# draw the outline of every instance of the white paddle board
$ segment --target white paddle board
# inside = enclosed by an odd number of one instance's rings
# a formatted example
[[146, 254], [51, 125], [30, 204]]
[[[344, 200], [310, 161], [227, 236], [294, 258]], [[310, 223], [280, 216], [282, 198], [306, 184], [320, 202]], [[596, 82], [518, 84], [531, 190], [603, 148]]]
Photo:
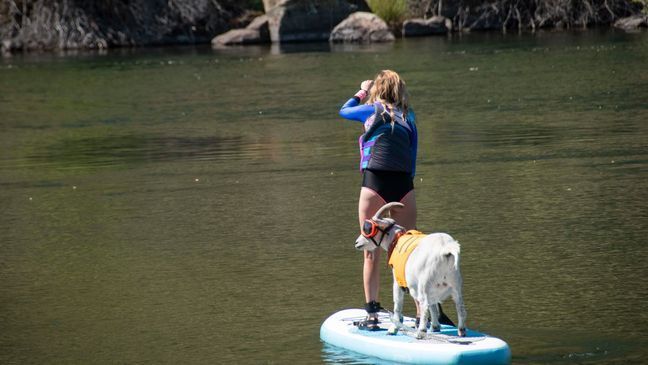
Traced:
[[424, 339], [415, 339], [414, 318], [404, 317], [404, 330], [400, 330], [397, 335], [387, 335], [387, 329], [392, 325], [388, 313], [379, 313], [379, 320], [380, 330], [376, 331], [361, 330], [353, 323], [365, 319], [366, 313], [363, 309], [346, 309], [335, 313], [325, 320], [320, 329], [320, 338], [326, 343], [358, 353], [386, 360], [403, 363], [424, 364], [508, 364], [511, 356], [509, 346], [503, 340], [468, 329], [466, 337], [458, 337], [456, 327], [442, 325], [441, 332], [429, 332]]

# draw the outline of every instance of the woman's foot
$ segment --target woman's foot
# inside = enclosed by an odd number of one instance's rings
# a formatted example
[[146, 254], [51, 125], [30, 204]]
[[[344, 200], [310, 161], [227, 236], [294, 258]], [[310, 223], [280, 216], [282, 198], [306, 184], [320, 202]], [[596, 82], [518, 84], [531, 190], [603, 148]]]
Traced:
[[377, 313], [371, 313], [367, 315], [367, 316], [364, 320], [357, 322], [357, 327], [362, 330], [373, 331], [375, 331], [380, 330], [379, 321], [377, 315]]
[[379, 303], [373, 300], [365, 304], [365, 309], [367, 313], [367, 317], [363, 320], [356, 323], [359, 329], [371, 331], [375, 331], [380, 329], [379, 324], [378, 313], [382, 308]]

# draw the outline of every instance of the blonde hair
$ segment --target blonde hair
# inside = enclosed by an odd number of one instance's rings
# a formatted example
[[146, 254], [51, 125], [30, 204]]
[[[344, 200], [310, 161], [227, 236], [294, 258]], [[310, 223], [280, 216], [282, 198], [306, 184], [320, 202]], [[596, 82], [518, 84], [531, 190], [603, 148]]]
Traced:
[[372, 104], [377, 101], [381, 102], [388, 107], [392, 125], [394, 122], [394, 109], [399, 108], [402, 112], [402, 117], [403, 121], [406, 121], [409, 106], [408, 103], [408, 95], [405, 83], [397, 73], [391, 70], [383, 70], [378, 73], [370, 90], [370, 94], [368, 102]]

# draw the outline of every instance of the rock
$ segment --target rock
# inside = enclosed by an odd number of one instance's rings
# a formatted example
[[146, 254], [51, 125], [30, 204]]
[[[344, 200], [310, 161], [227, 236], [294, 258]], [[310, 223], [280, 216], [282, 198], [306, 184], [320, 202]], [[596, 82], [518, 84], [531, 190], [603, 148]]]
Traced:
[[330, 36], [329, 40], [334, 43], [351, 42], [367, 43], [372, 42], [385, 42], [394, 41], [395, 37], [383, 20], [374, 14], [366, 12], [357, 12], [352, 14], [334, 28]]
[[12, 44], [12, 42], [8, 39], [3, 39], [0, 43], [0, 52], [4, 53], [2, 54], [10, 52]]
[[245, 28], [241, 29], [235, 29], [219, 35], [212, 39], [212, 45], [216, 46], [237, 45], [254, 44], [269, 43], [270, 40], [267, 16], [263, 15], [256, 18]]
[[436, 16], [428, 19], [413, 19], [407, 20], [403, 23], [402, 32], [403, 37], [427, 36], [430, 35], [444, 35], [452, 30], [452, 22], [451, 20], [441, 16]]
[[635, 15], [619, 19], [614, 23], [614, 27], [626, 30], [632, 30], [636, 29], [640, 27], [648, 27], [648, 17], [640, 15]]
[[329, 0], [325, 1], [309, 0], [282, 0], [276, 1], [264, 0], [264, 4], [269, 21], [270, 39], [274, 42], [291, 42], [320, 41], [329, 39], [332, 29], [341, 21], [354, 12], [359, 11], [370, 11], [365, 0]]

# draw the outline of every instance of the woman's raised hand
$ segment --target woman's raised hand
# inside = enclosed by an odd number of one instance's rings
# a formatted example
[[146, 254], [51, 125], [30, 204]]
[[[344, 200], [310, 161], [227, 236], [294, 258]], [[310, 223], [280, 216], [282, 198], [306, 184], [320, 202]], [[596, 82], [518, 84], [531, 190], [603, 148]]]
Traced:
[[368, 92], [370, 88], [371, 88], [373, 84], [373, 80], [366, 80], [362, 82], [360, 86], [361, 89]]

